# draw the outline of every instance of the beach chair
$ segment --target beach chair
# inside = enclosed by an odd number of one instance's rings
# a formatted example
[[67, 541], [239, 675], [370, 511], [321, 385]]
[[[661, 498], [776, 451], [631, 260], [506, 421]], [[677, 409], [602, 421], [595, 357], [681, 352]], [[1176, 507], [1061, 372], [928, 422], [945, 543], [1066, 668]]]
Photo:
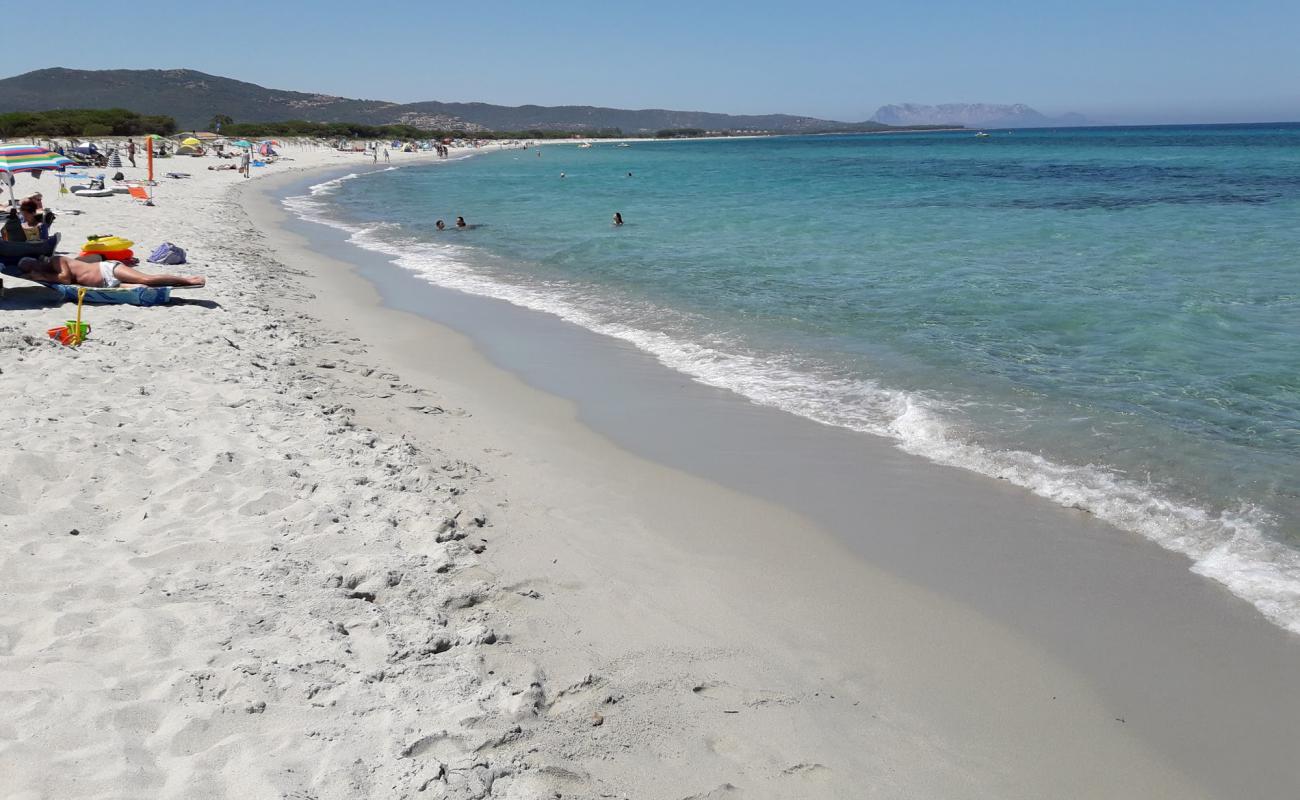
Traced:
[[148, 206], [154, 206], [152, 199], [146, 189], [140, 186], [132, 186], [128, 188], [130, 196]]

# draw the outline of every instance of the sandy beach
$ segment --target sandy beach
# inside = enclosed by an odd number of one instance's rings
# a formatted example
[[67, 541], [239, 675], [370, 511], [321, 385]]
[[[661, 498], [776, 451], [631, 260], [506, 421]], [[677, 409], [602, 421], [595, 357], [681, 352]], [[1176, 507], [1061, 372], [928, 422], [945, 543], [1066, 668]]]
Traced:
[[[19, 178], [19, 193], [42, 189], [49, 205], [84, 211], [58, 219], [66, 251], [94, 232], [133, 238], [138, 253], [175, 241], [210, 283], [165, 307], [87, 306], [92, 335], [80, 349], [62, 348], [43, 333], [71, 315], [47, 290], [7, 277], [0, 307], [0, 398], [8, 410], [0, 470], [0, 698], [0, 794], [6, 797], [499, 798], [1164, 798], [1289, 796], [1300, 789], [1300, 767], [1288, 756], [1300, 731], [1300, 704], [1291, 689], [1300, 642], [1154, 545], [990, 479], [941, 468], [861, 436], [842, 457], [826, 429], [678, 379], [611, 344], [528, 312], [493, 310], [486, 300], [393, 283], [385, 294], [349, 247], [307, 237], [277, 199], [296, 185], [375, 165], [362, 155], [295, 147], [251, 180], [170, 160], [192, 178], [160, 181], [152, 208], [121, 197], [64, 201], [52, 179]], [[572, 396], [546, 382], [561, 369], [506, 370], [501, 351], [526, 340], [541, 353], [587, 348], [589, 367]], [[689, 432], [640, 424], [634, 396], [600, 384], [602, 373], [661, 401], [647, 416], [700, 422], [710, 447], [674, 447]], [[842, 468], [845, 484], [799, 482], [801, 447]], [[771, 462], [778, 445], [792, 474], [735, 466]], [[1122, 549], [1143, 586], [1110, 569]], [[426, 159], [393, 152], [394, 167]]]

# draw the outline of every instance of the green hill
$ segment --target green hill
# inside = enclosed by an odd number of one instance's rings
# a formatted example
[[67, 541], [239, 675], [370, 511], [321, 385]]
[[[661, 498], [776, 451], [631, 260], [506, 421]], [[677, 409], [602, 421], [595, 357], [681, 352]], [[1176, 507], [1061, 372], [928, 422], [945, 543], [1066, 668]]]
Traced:
[[406, 104], [279, 90], [186, 69], [164, 70], [107, 70], [95, 71], [48, 68], [0, 80], [0, 112], [84, 108], [122, 108], [148, 115], [166, 114], [174, 117], [182, 129], [204, 129], [215, 115], [226, 115], [238, 122], [271, 122], [297, 119], [318, 122], [355, 122], [379, 125], [403, 123], [426, 129], [473, 131], [573, 130], [586, 131], [618, 129], [629, 135], [650, 134], [660, 130], [693, 128], [714, 131], [757, 131], [781, 133], [894, 130], [893, 126], [873, 122], [851, 123], [788, 115], [735, 116], [725, 114], [654, 109], [630, 110], [584, 106], [532, 106], [509, 107], [480, 103], [445, 103], [433, 101]]

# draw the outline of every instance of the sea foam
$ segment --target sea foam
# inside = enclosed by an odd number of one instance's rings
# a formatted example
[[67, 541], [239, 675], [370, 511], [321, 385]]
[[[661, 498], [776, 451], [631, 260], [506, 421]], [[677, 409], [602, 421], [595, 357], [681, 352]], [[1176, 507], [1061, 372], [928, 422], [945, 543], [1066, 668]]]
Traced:
[[1009, 482], [1064, 507], [1080, 510], [1192, 559], [1192, 571], [1219, 582], [1279, 626], [1300, 634], [1300, 552], [1267, 537], [1268, 514], [1250, 505], [1218, 514], [1171, 498], [1155, 484], [1126, 477], [1100, 464], [1060, 464], [1028, 451], [986, 448], [963, 435], [944, 402], [920, 392], [896, 390], [873, 381], [814, 373], [806, 363], [767, 354], [746, 353], [742, 343], [723, 339], [707, 342], [626, 322], [626, 318], [661, 320], [675, 315], [670, 309], [643, 307], [613, 313], [580, 289], [552, 282], [536, 286], [500, 279], [471, 266], [470, 249], [458, 244], [437, 244], [402, 236], [398, 225], [381, 223], [360, 226], [331, 217], [326, 199], [357, 173], [311, 186], [307, 195], [286, 198], [283, 205], [301, 218], [348, 232], [350, 244], [388, 256], [392, 263], [437, 286], [502, 300], [523, 308], [547, 313], [595, 332], [629, 342], [664, 365], [709, 386], [729, 390], [753, 402], [822, 423], [887, 438], [904, 451], [940, 464], [965, 469]]

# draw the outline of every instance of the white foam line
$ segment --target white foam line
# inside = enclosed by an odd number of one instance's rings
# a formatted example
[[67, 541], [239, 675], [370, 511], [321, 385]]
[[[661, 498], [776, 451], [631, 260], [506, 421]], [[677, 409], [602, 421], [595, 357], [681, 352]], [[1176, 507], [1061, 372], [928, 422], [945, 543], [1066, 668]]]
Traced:
[[[736, 353], [734, 343], [705, 344], [601, 317], [598, 311], [581, 303], [574, 287], [553, 284], [538, 288], [504, 282], [472, 270], [459, 255], [461, 246], [385, 238], [398, 226], [386, 222], [357, 229], [321, 213], [326, 205], [311, 198], [335, 191], [347, 177], [323, 183], [312, 196], [286, 199], [283, 203], [306, 219], [349, 232], [352, 244], [390, 256], [393, 263], [436, 285], [503, 300], [524, 308], [545, 312], [599, 333], [621, 339], [656, 357], [661, 363], [707, 385], [730, 390], [754, 402], [793, 413], [821, 423], [887, 437], [905, 451], [940, 464], [962, 468], [1005, 480], [1061, 505], [1090, 512], [1106, 522], [1141, 535], [1193, 561], [1192, 571], [1220, 582], [1279, 626], [1300, 634], [1300, 552], [1268, 538], [1269, 517], [1261, 510], [1247, 506], [1220, 515], [1168, 499], [1153, 485], [1126, 478], [1100, 465], [1063, 465], [1022, 450], [992, 450], [962, 439], [945, 417], [940, 403], [919, 393], [896, 391], [866, 380], [819, 377], [785, 359]], [[655, 317], [669, 317], [672, 313], [656, 309]]]

